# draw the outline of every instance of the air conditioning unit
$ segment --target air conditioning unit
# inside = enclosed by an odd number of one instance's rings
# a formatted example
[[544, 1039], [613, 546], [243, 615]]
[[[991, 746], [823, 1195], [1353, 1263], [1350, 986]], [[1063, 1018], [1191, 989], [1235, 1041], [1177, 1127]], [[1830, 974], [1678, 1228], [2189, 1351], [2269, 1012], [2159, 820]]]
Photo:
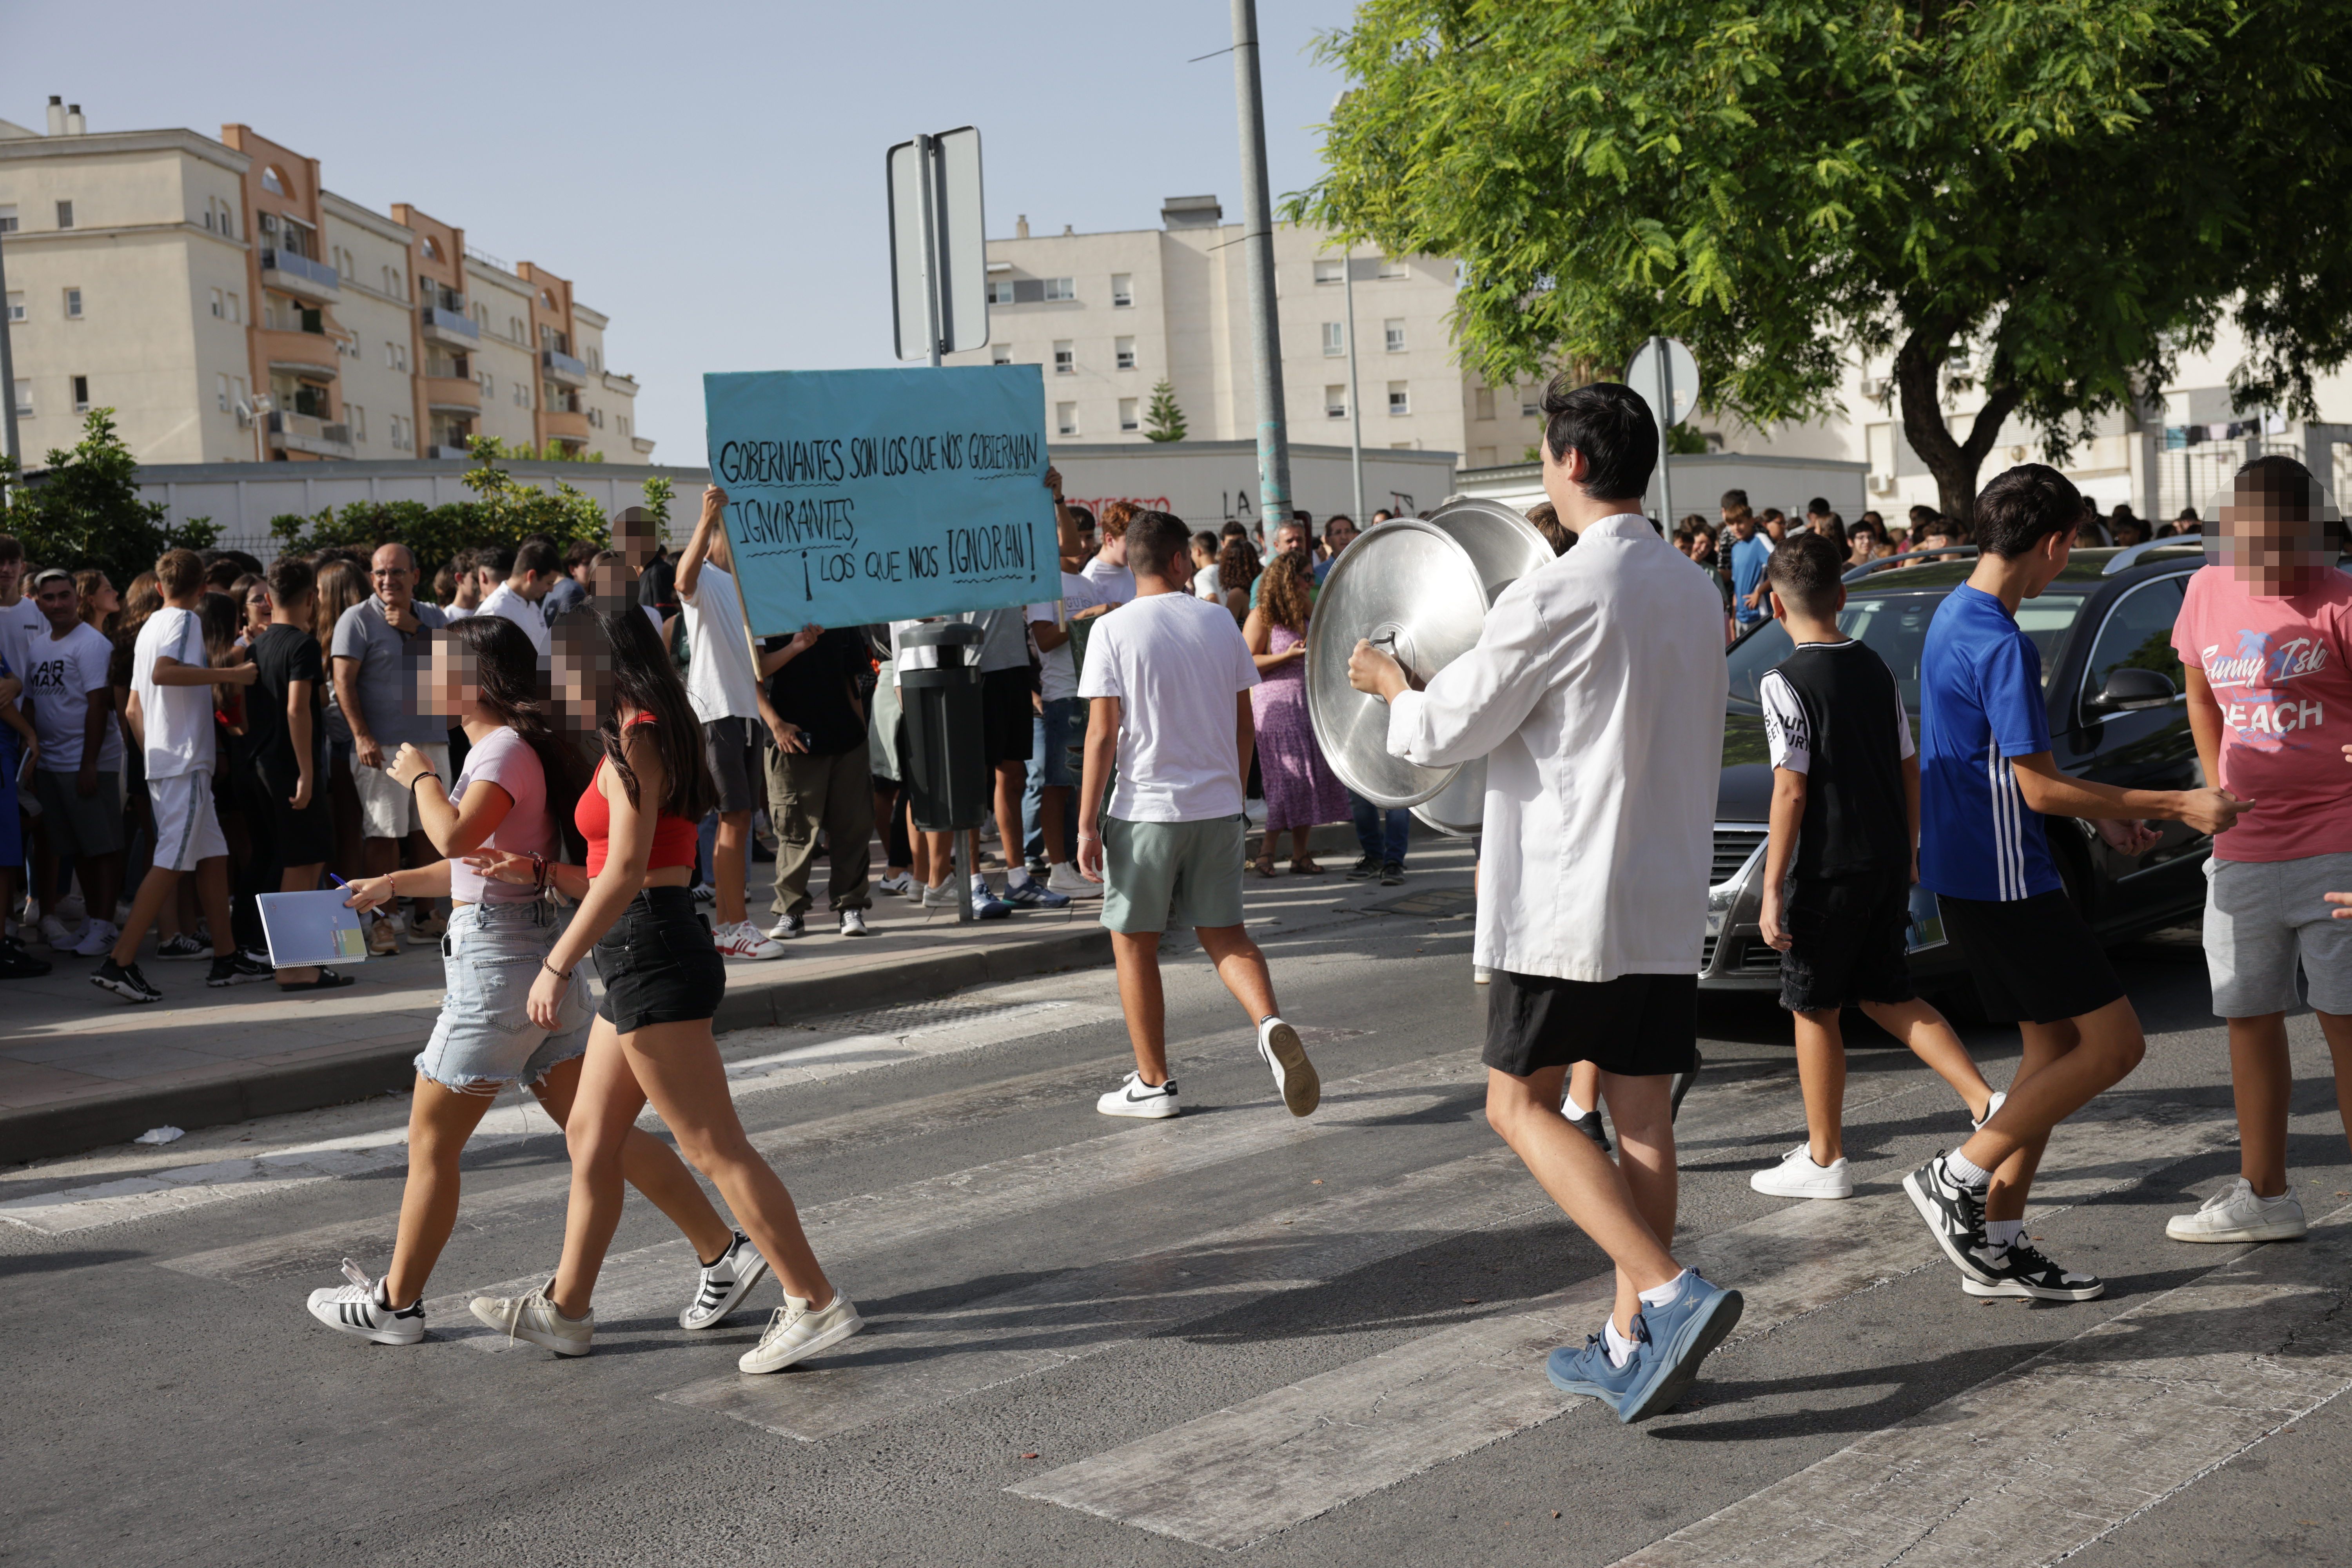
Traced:
[[1895, 490], [1895, 476], [1891, 473], [1874, 473], [1869, 476], [1868, 484], [1870, 490], [1875, 494], [1890, 494]]
[[1860, 392], [1862, 396], [1867, 399], [1878, 399], [1885, 396], [1891, 384], [1888, 377], [1873, 377], [1864, 375], [1860, 382]]

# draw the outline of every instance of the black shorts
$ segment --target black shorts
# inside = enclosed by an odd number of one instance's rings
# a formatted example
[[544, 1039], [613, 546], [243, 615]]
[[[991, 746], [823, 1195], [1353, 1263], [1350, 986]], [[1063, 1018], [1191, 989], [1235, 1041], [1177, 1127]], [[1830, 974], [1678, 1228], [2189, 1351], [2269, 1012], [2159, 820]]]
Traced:
[[1944, 931], [1968, 962], [1990, 1021], [2053, 1024], [2091, 1014], [2126, 994], [2104, 950], [2063, 890], [2016, 900], [1994, 901], [1940, 897]]
[[1915, 999], [1905, 952], [1909, 916], [1910, 883], [1906, 868], [1794, 882], [1786, 907], [1786, 926], [1793, 943], [1781, 955], [1781, 1007], [1806, 1013], [1868, 1003], [1895, 1005]]
[[644, 1026], [712, 1018], [726, 989], [725, 966], [687, 888], [657, 887], [642, 889], [593, 949], [605, 994], [598, 1011], [620, 1034], [630, 1034]]
[[324, 863], [333, 858], [334, 836], [332, 814], [328, 798], [328, 781], [322, 770], [314, 775], [312, 797], [309, 805], [298, 811], [290, 803], [299, 778], [274, 778], [272, 769], [256, 763], [260, 794], [267, 801], [273, 861], [281, 868]]
[[715, 809], [723, 814], [752, 811], [755, 805], [752, 779], [757, 770], [751, 719], [730, 716], [706, 721], [703, 726], [703, 745], [706, 761], [714, 779], [718, 797]]
[[1696, 1069], [1696, 973], [1634, 973], [1600, 982], [1577, 981], [1495, 970], [1491, 975], [1484, 1065], [1521, 1079], [1545, 1069], [1590, 1059], [1602, 1071], [1630, 1077], [1665, 1075]]
[[1010, 762], [1026, 763], [1033, 753], [1034, 709], [1031, 700], [1032, 689], [1031, 672], [1025, 665], [985, 673], [982, 678], [982, 703], [984, 757], [990, 764]]

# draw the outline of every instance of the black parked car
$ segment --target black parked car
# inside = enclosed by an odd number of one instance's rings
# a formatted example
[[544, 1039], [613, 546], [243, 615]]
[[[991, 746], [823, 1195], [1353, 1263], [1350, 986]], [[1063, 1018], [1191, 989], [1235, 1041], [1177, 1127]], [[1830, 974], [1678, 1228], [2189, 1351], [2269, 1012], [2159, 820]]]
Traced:
[[[2203, 783], [2186, 715], [2182, 670], [2169, 641], [2188, 579], [2205, 562], [2200, 542], [2167, 540], [2126, 549], [2076, 549], [2067, 570], [2037, 598], [2020, 604], [2017, 620], [2042, 652], [2054, 760], [2068, 773], [2118, 786], [2173, 790]], [[1767, 622], [1731, 645], [1726, 738], [1714, 835], [1714, 877], [1700, 984], [1709, 989], [1778, 991], [1779, 955], [1759, 935], [1761, 877], [1772, 781], [1756, 682], [1790, 651], [1788, 635], [1777, 622]], [[2210, 838], [2179, 823], [2163, 823], [2161, 842], [2142, 857], [2126, 858], [2108, 848], [2085, 822], [2048, 818], [2052, 849], [2069, 895], [2100, 937], [2113, 943], [2179, 922], [2202, 909]], [[1841, 629], [1874, 647], [1895, 675], [1917, 734], [1919, 660], [1929, 622], [1947, 594], [1967, 579], [1975, 552], [1967, 549], [1878, 563], [1849, 575]], [[1910, 965], [1924, 991], [1949, 990], [1966, 974], [1958, 955], [1946, 941], [1933, 894], [1914, 887]]]

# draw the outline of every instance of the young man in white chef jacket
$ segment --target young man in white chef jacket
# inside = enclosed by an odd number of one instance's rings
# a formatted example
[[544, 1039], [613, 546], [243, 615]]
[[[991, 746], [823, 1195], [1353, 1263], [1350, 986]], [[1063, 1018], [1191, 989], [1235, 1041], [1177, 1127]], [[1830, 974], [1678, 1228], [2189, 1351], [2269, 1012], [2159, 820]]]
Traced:
[[[1578, 546], [1508, 587], [1493, 605], [1476, 645], [1418, 689], [1391, 656], [1360, 642], [1349, 663], [1352, 684], [1390, 702], [1389, 751], [1427, 767], [1488, 760], [1475, 962], [1492, 970], [1486, 1044], [1489, 1121], [1564, 1211], [1618, 1266], [1612, 1318], [1583, 1348], [1560, 1347], [1547, 1364], [1555, 1385], [1601, 1398], [1627, 1423], [1672, 1407], [1685, 1395], [1703, 1359], [1738, 1321], [1742, 1300], [1678, 1265], [1670, 1253], [1677, 1197], [1670, 1090], [1673, 1075], [1696, 1068], [1696, 996], [1727, 685], [1719, 596], [1641, 513], [1660, 439], [1648, 406], [1628, 387], [1609, 383], [1572, 388], [1562, 378], [1545, 393], [1544, 488]], [[1579, 1060], [1593, 1061], [1621, 1148], [1617, 1163], [1560, 1114], [1564, 1079]]]

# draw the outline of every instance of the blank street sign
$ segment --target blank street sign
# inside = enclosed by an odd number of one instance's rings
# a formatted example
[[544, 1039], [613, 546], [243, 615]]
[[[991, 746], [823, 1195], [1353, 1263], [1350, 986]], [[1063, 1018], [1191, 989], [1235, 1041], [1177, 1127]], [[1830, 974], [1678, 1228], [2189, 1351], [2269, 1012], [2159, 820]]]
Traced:
[[[1685, 344], [1672, 338], [1651, 338], [1636, 353], [1626, 370], [1626, 383], [1648, 403], [1662, 429], [1681, 424], [1695, 408], [1700, 384], [1695, 360]], [[1671, 370], [1671, 392], [1659, 384], [1662, 366]]]
[[[965, 127], [934, 136], [918, 138], [892, 146], [887, 155], [896, 349], [900, 359], [923, 359], [930, 354], [929, 294], [935, 278], [939, 285], [939, 351], [943, 353], [979, 349], [989, 342], [980, 137], [976, 128]], [[924, 243], [926, 187], [929, 195], [931, 243], [927, 252]]]

